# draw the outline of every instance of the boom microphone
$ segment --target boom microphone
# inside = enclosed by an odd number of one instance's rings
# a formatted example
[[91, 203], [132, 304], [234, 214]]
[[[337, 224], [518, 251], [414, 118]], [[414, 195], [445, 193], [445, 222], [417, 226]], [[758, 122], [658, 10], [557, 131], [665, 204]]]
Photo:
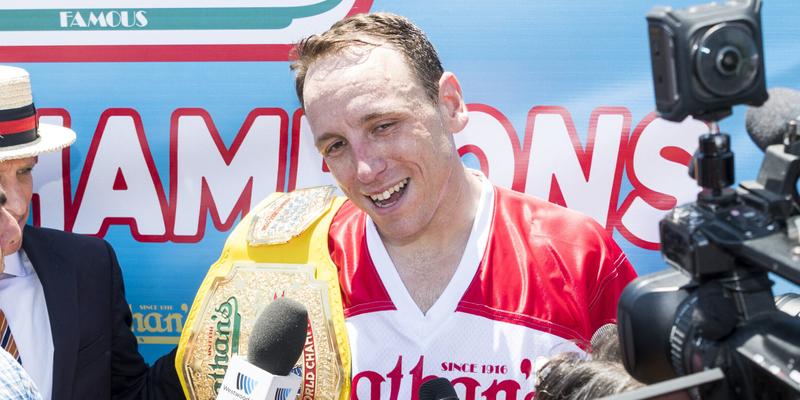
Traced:
[[292, 373], [293, 368], [301, 356], [307, 335], [308, 317], [306, 307], [292, 299], [280, 298], [270, 303], [259, 315], [252, 330], [248, 345], [248, 360], [235, 356], [228, 367], [222, 384], [218, 392], [217, 400], [263, 400], [268, 399], [282, 400], [295, 398], [302, 383], [301, 375]]
[[746, 114], [746, 129], [751, 138], [763, 152], [768, 145], [782, 144], [785, 135], [789, 129], [788, 122], [800, 117], [800, 92], [786, 88], [774, 88], [769, 90], [769, 99], [760, 107], [749, 107]]
[[425, 382], [419, 387], [419, 400], [459, 400], [451, 383], [447, 378], [439, 377]]

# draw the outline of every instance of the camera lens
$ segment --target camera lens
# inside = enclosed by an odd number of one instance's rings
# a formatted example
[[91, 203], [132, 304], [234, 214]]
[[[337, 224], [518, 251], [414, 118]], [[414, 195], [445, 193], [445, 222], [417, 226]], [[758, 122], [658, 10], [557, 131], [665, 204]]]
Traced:
[[717, 67], [720, 72], [726, 75], [731, 75], [736, 73], [738, 69], [740, 64], [741, 54], [736, 48], [731, 46], [728, 46], [719, 51], [717, 59]]
[[730, 96], [738, 94], [748, 89], [756, 82], [759, 71], [759, 55], [753, 32], [745, 25], [741, 23], [729, 23], [725, 22], [712, 26], [701, 35], [694, 48], [696, 76], [704, 88], [713, 96]]

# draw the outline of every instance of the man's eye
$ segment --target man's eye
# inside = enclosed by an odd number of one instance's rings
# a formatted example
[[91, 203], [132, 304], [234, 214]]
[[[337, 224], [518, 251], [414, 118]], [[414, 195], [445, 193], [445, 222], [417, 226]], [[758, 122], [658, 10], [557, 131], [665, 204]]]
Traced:
[[330, 155], [334, 155], [339, 151], [345, 146], [345, 142], [343, 141], [338, 141], [331, 143], [325, 150], [325, 154], [326, 156]]
[[376, 133], [381, 133], [386, 131], [396, 124], [394, 123], [396, 122], [386, 122], [388, 123], [383, 123], [376, 126], [373, 130]]
[[25, 168], [18, 170], [17, 174], [18, 173], [20, 175], [26, 175], [31, 173], [32, 172], [32, 168]]

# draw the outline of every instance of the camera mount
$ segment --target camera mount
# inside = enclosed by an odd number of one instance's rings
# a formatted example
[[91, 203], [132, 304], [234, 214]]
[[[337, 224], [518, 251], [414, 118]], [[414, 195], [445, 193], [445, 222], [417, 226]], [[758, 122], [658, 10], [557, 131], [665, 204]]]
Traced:
[[733, 104], [762, 105], [767, 98], [761, 40], [760, 16], [761, 0], [694, 6], [686, 9], [656, 8], [647, 15], [656, 102], [661, 118], [679, 122], [689, 115], [709, 123], [711, 133], [701, 135], [689, 172], [701, 188], [696, 202], [675, 207], [659, 224], [663, 258], [676, 269], [639, 277], [624, 290], [619, 303], [619, 332], [625, 368], [638, 380], [648, 383], [696, 376], [704, 371], [719, 369], [726, 377], [722, 381], [710, 379], [688, 391], [694, 399], [792, 399], [800, 397], [800, 345], [800, 319], [777, 310], [768, 273], [774, 272], [800, 285], [800, 254], [797, 180], [800, 173], [800, 143], [796, 119], [785, 134], [784, 143], [768, 146], [757, 179], [732, 188], [735, 173], [729, 135], [719, 132], [717, 122], [731, 113]]

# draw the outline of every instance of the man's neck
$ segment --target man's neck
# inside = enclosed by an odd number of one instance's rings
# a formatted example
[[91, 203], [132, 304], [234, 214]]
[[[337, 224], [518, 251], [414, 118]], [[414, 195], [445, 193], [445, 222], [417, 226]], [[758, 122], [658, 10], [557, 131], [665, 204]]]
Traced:
[[459, 183], [458, 194], [448, 201], [450, 206], [441, 208], [443, 212], [436, 214], [425, 232], [412, 240], [401, 243], [382, 241], [400, 277], [409, 293], [422, 312], [427, 312], [440, 296], [449, 283], [459, 264], [468, 241], [481, 196], [483, 182], [480, 178], [467, 170], [463, 170], [463, 176], [458, 177]]

